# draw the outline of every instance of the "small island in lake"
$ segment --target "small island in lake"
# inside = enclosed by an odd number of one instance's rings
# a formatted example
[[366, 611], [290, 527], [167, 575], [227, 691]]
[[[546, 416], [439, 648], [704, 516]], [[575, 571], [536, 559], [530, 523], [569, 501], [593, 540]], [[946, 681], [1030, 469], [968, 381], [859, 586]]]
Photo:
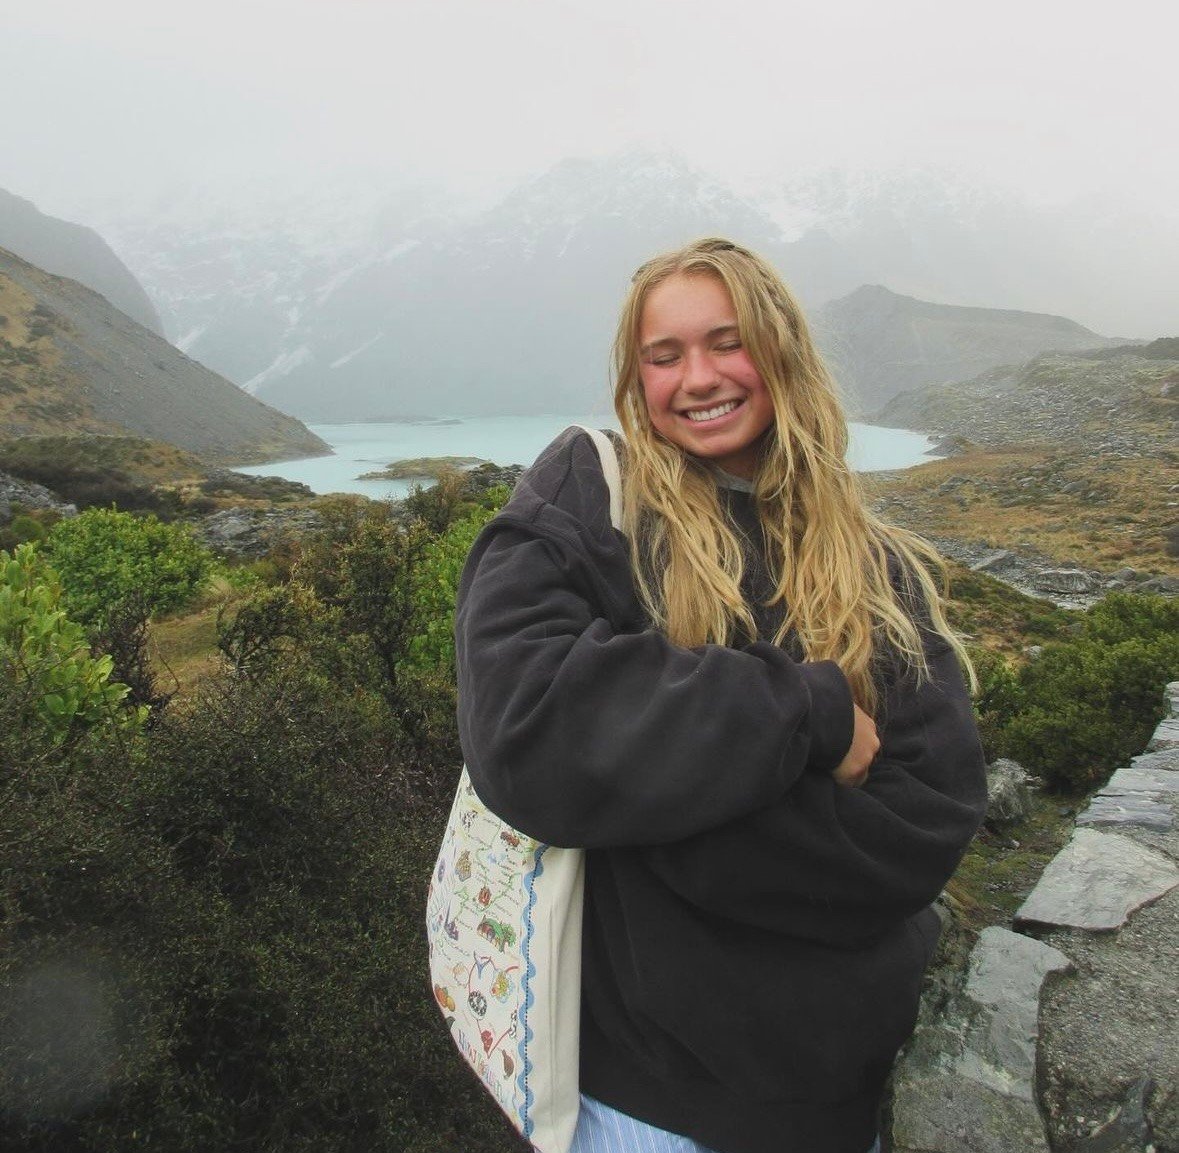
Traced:
[[458, 456], [443, 456], [439, 457], [416, 458], [394, 461], [385, 468], [361, 474], [357, 479], [364, 480], [398, 480], [424, 478], [438, 479], [445, 472], [458, 470], [463, 471], [488, 462], [481, 458]]

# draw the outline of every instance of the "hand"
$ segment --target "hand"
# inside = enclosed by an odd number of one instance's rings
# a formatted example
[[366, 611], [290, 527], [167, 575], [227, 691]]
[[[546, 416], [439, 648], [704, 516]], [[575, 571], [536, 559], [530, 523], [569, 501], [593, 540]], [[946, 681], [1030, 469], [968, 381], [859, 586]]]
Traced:
[[856, 704], [854, 710], [854, 728], [851, 746], [840, 764], [834, 769], [832, 774], [837, 784], [847, 787], [858, 787], [866, 781], [871, 763], [880, 749], [880, 744], [874, 720]]

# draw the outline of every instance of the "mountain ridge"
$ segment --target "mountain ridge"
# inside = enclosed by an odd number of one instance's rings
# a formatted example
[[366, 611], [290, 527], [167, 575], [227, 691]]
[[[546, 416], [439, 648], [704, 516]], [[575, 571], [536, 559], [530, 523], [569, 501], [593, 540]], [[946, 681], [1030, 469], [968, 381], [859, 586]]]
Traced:
[[104, 296], [77, 282], [54, 276], [0, 247], [0, 437], [67, 433], [134, 434], [176, 445], [211, 461], [246, 463], [328, 452], [328, 446], [298, 421], [244, 394], [237, 386], [180, 353], [165, 340], [114, 308]]
[[[729, 235], [773, 262], [812, 315], [865, 283], [952, 308], [995, 308], [995, 312], [1092, 317], [1096, 301], [1123, 300], [1117, 253], [1134, 247], [1134, 237], [1075, 229], [1068, 214], [1050, 213], [964, 181], [929, 172], [868, 179], [835, 172], [744, 193], [670, 152], [632, 151], [601, 159], [570, 157], [476, 208], [459, 211], [430, 197], [387, 187], [338, 188], [318, 198], [304, 189], [285, 190], [266, 203], [203, 202], [198, 196], [169, 200], [164, 216], [108, 217], [103, 229], [149, 287], [183, 349], [265, 400], [309, 420], [368, 419], [430, 410], [439, 415], [579, 410], [608, 394], [609, 352], [617, 312], [632, 270], [654, 253], [706, 235]], [[915, 359], [890, 349], [893, 378], [861, 385], [868, 411], [900, 389], [945, 376], [961, 378], [1059, 346], [1060, 334], [1044, 332], [1035, 341], [1002, 341], [984, 357], [945, 357], [925, 375], [903, 376]], [[1090, 330], [1139, 333], [1156, 327], [1142, 320]], [[844, 341], [832, 359], [865, 377]], [[1119, 312], [1140, 314], [1152, 280]]]
[[956, 385], [932, 386], [898, 395], [873, 419], [942, 435], [954, 442], [951, 456], [901, 472], [871, 475], [867, 484], [877, 496], [879, 509], [886, 517], [929, 537], [968, 545], [978, 563], [991, 563], [997, 551], [1040, 554], [1062, 565], [1113, 572], [1158, 574], [1173, 592], [1179, 568], [1179, 522], [1173, 504], [1179, 481], [1176, 423], [1179, 419], [1179, 341], [1162, 340], [1146, 346], [1066, 354], [1044, 354], [1020, 366], [1003, 366]]
[[98, 232], [91, 228], [42, 213], [33, 202], [0, 188], [0, 246], [49, 273], [77, 281], [102, 295], [115, 307], [157, 335], [164, 336], [162, 322], [146, 291], [130, 270]]
[[1065, 316], [1014, 309], [993, 309], [931, 302], [895, 292], [881, 285], [865, 285], [817, 310], [814, 321], [817, 336], [840, 381], [862, 411], [873, 412], [900, 393], [927, 385], [966, 381], [998, 366], [1024, 362], [1044, 352], [1112, 348], [1125, 342], [1096, 334]]

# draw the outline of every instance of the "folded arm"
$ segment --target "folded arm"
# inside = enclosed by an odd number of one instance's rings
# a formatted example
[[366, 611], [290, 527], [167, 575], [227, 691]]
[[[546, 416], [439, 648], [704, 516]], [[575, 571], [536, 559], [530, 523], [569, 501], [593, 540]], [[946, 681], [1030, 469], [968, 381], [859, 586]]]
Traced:
[[934, 637], [927, 644], [930, 678], [919, 686], [907, 675], [887, 690], [878, 729], [882, 747], [862, 788], [841, 788], [829, 774], [809, 771], [799, 776], [781, 798], [758, 812], [674, 844], [653, 847], [646, 853], [651, 867], [688, 901], [719, 916], [793, 935], [849, 946], [869, 940], [933, 901], [955, 869], [984, 813], [986, 796], [984, 764], [968, 696], [954, 652]]

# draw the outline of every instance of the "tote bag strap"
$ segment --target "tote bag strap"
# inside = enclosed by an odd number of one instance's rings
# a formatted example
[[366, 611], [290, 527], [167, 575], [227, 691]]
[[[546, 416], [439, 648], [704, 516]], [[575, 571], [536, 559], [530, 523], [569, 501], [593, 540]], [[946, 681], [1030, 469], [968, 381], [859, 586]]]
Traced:
[[601, 430], [583, 425], [576, 425], [589, 435], [599, 455], [603, 473], [609, 490], [611, 523], [613, 527], [621, 531], [622, 527], [622, 482], [620, 466], [616, 448], [611, 438]]

